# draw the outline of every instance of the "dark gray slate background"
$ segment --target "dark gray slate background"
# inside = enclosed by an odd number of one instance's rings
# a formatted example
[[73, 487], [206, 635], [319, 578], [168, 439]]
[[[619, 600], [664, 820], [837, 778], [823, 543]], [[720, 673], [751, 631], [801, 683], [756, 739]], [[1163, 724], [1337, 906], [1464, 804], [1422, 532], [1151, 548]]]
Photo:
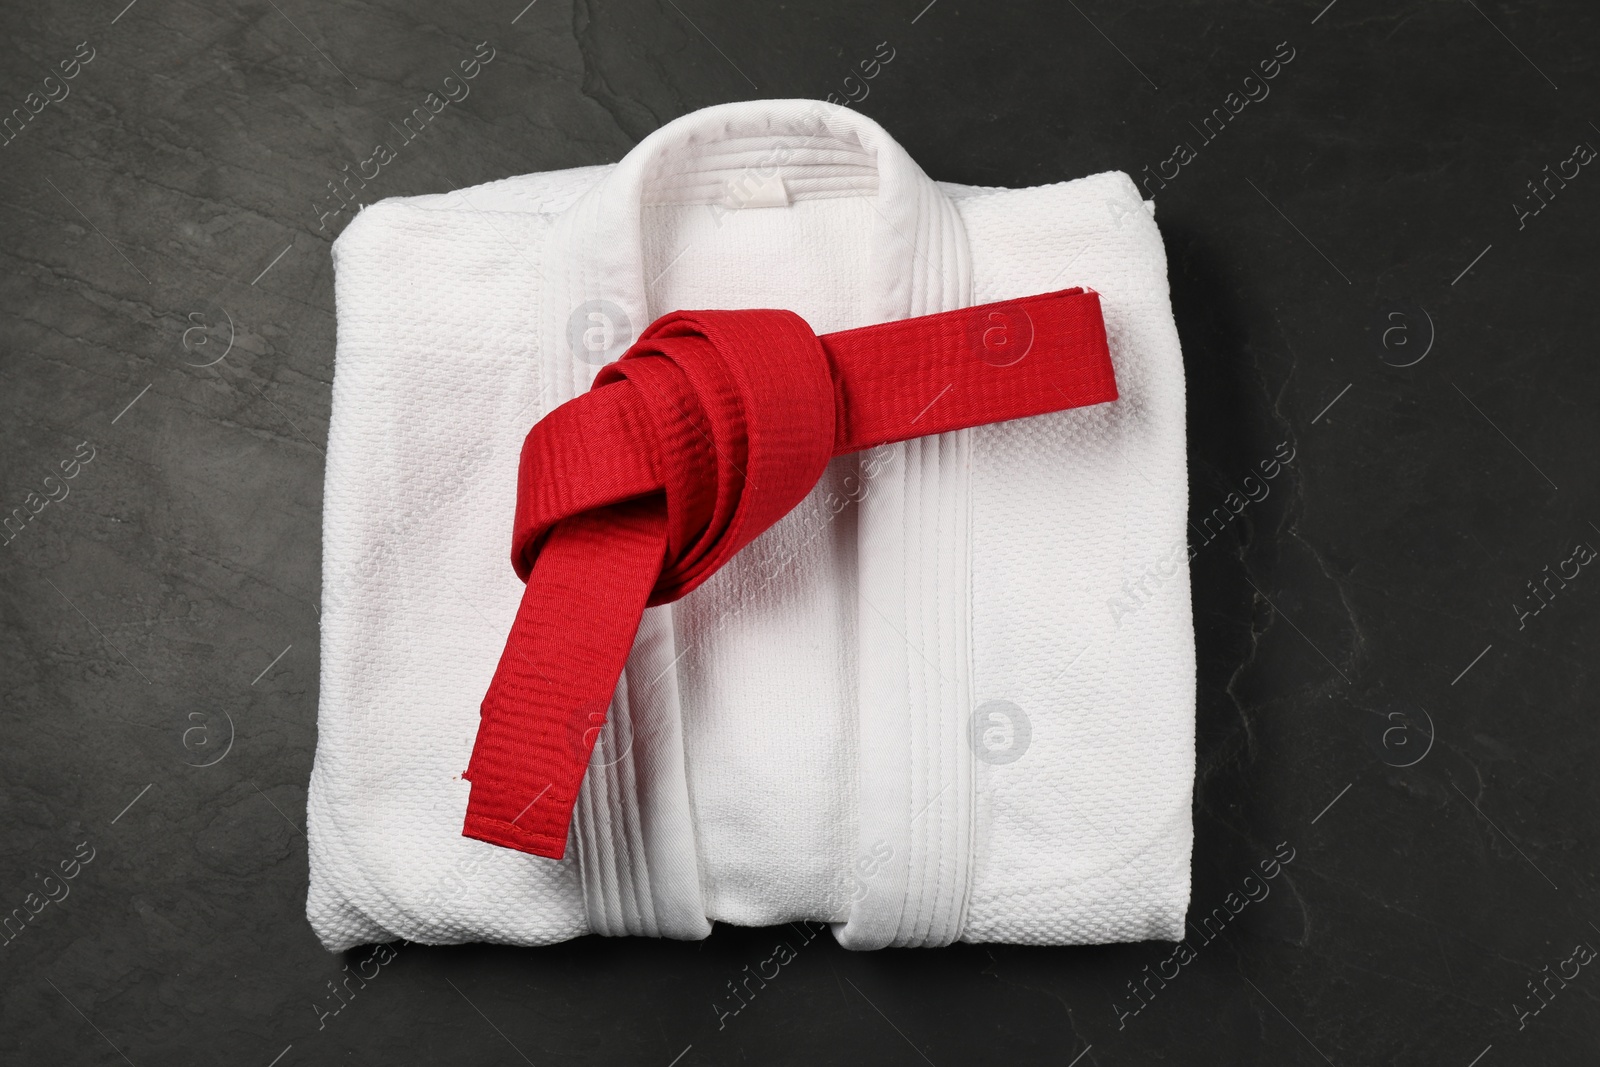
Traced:
[[[0, 551], [2, 709], [0, 909], [25, 909], [73, 852], [94, 857], [0, 952], [0, 1060], [7, 1064], [939, 1064], [1509, 1065], [1595, 1063], [1600, 1040], [1600, 968], [1567, 962], [1580, 942], [1599, 948], [1593, 649], [1600, 634], [1600, 576], [1572, 561], [1579, 542], [1598, 546], [1595, 306], [1600, 174], [1585, 166], [1538, 211], [1526, 184], [1600, 139], [1595, 95], [1600, 13], [1593, 4], [1492, 0], [1199, 3], [847, 4], [464, 2], [8, 3], [0, 17], [0, 112], [10, 113], [86, 40], [95, 56], [0, 154], [0, 511], [30, 516]], [[589, 938], [545, 950], [403, 946], [337, 1015], [327, 982], [372, 953], [325, 954], [305, 923], [304, 803], [316, 732], [320, 506], [335, 334], [329, 242], [348, 214], [319, 229], [314, 200], [485, 39], [498, 57], [367, 192], [371, 198], [445, 191], [518, 173], [614, 161], [659, 123], [723, 100], [853, 94], [938, 179], [989, 185], [1044, 184], [1109, 169], [1153, 174], [1183, 141], [1197, 153], [1157, 195], [1188, 374], [1195, 603], [1200, 655], [1193, 920], [1215, 909], [1281, 841], [1295, 852], [1284, 872], [1135, 1015], [1127, 985], [1172, 953], [1166, 944], [1050, 949], [979, 946], [849, 955], [822, 935], [721, 1030], [712, 1003], [792, 932], [720, 928], [703, 944]], [[1283, 440], [1297, 457], [1267, 497], [1209, 539], [1202, 523]], [[1194, 127], [1283, 41], [1295, 57], [1211, 144]], [[884, 40], [896, 55], [870, 82], [846, 81]]]

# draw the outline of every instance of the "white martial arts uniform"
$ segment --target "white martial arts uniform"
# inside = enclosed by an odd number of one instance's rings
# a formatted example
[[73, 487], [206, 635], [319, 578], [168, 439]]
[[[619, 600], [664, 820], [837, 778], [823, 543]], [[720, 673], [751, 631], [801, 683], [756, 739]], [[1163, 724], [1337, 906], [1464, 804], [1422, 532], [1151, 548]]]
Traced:
[[[703, 938], [714, 920], [753, 925], [827, 920], [850, 948], [977, 941], [1054, 944], [1181, 938], [1189, 892], [1195, 653], [1188, 577], [1183, 373], [1159, 233], [1133, 182], [1121, 172], [1019, 190], [935, 184], [880, 127], [851, 110], [811, 101], [757, 101], [706, 108], [660, 128], [617, 164], [511, 178], [451, 194], [387, 200], [361, 211], [335, 244], [338, 342], [324, 509], [322, 673], [318, 745], [308, 804], [311, 924], [330, 950], [390, 939], [547, 944], [590, 932]], [[520, 444], [533, 421], [576, 394], [654, 318], [674, 308], [787, 307], [820, 333], [1074, 286], [1099, 291], [1120, 395], [1116, 402], [926, 438], [836, 459], [809, 498], [685, 600], [647, 611], [579, 799], [566, 860], [554, 862], [461, 836], [478, 710], [522, 591], [508, 558]]]

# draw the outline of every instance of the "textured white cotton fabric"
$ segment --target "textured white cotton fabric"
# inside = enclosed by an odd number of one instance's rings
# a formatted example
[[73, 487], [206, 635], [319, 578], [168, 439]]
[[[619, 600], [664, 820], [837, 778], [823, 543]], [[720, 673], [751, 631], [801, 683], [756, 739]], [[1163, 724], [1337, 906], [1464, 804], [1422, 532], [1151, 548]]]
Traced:
[[[1187, 565], [1183, 373], [1159, 234], [1132, 181], [1116, 172], [1023, 191], [934, 184], [878, 125], [850, 110], [811, 101], [756, 101], [703, 109], [661, 128], [618, 164], [512, 178], [446, 195], [387, 200], [361, 212], [335, 244], [338, 342], [324, 509], [322, 683], [318, 747], [308, 805], [311, 924], [330, 950], [390, 939], [547, 944], [589, 932], [703, 938], [713, 922], [829, 921], [849, 948], [979, 941], [1086, 943], [1181, 937], [1189, 893], [1195, 658]], [[484, 694], [521, 594], [508, 558], [518, 452], [532, 422], [574, 395], [652, 319], [675, 308], [789, 307], [822, 332], [1080, 285], [1100, 292], [1121, 399], [1115, 403], [927, 438], [836, 460], [808, 499], [687, 599], [647, 612], [580, 796], [566, 860], [537, 858], [462, 837], [467, 765]]]

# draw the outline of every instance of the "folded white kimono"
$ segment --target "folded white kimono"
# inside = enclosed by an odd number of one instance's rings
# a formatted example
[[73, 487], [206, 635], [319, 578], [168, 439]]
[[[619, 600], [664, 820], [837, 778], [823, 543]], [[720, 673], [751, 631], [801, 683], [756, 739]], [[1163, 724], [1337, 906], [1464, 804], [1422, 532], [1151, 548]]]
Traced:
[[[362, 211], [335, 244], [338, 343], [324, 505], [322, 672], [318, 746], [308, 802], [309, 921], [331, 951], [375, 941], [550, 943], [589, 933], [704, 938], [714, 919], [748, 926], [825, 920], [852, 949], [981, 941], [1056, 944], [1182, 938], [1189, 892], [1195, 658], [1188, 576], [1183, 373], [1158, 230], [1133, 181], [1118, 172], [1020, 191], [933, 183], [881, 127], [851, 110], [811, 101], [757, 101], [713, 107], [670, 122], [614, 165], [514, 177], [452, 194], [388, 200]], [[565, 860], [542, 859], [461, 836], [469, 762], [483, 697], [523, 590], [508, 560], [521, 442], [535, 420], [580, 392], [654, 318], [676, 308], [788, 308], [821, 333], [1076, 286], [1099, 291], [1120, 400], [944, 434], [835, 459], [808, 499], [683, 601], [647, 610], [579, 797]]]

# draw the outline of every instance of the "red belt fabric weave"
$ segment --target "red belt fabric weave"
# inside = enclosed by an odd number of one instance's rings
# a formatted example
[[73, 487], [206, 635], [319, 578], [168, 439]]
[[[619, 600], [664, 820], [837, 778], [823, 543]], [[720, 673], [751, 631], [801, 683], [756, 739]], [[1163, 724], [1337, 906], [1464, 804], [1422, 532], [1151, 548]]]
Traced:
[[657, 320], [619, 360], [601, 369], [590, 391], [555, 409], [529, 432], [521, 456], [511, 562], [527, 585], [487, 696], [466, 778], [472, 782], [464, 835], [544, 857], [562, 858], [578, 789], [646, 606], [668, 603], [688, 593], [805, 498], [834, 456], [912, 438], [1114, 400], [1117, 392], [1097, 293], [1074, 289], [817, 336], [796, 313], [780, 310], [674, 312]]

